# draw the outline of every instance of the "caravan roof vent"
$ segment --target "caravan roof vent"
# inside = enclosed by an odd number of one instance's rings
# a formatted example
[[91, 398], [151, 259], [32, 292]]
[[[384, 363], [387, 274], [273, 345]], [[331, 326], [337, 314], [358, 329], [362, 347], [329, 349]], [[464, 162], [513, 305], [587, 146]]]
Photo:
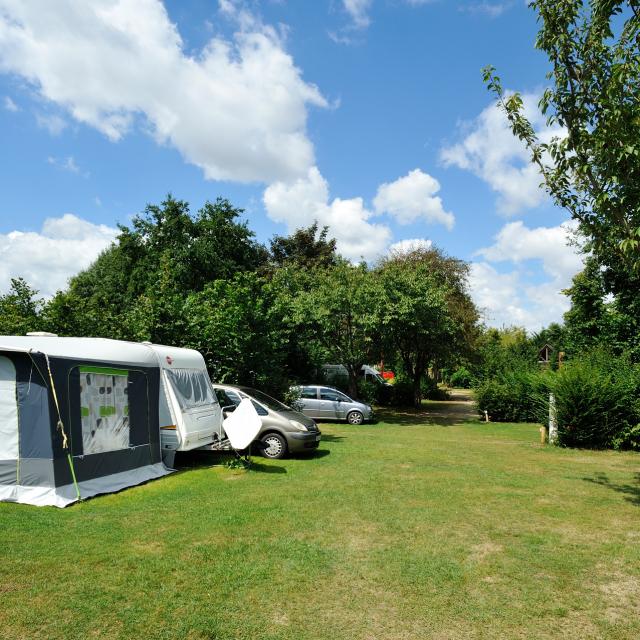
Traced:
[[58, 337], [58, 334], [53, 333], [44, 331], [36, 331], [34, 332], [27, 332], [26, 334], [27, 336], [36, 337]]

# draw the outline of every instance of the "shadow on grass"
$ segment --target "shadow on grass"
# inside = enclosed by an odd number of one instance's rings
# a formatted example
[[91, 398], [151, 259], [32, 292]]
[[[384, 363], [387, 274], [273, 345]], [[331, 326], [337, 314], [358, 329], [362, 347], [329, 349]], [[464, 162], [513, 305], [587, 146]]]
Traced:
[[343, 436], [338, 436], [330, 434], [327, 434], [323, 433], [322, 436], [322, 441], [331, 442], [338, 442], [343, 440], [346, 438]]
[[270, 474], [286, 474], [287, 472], [286, 468], [280, 466], [263, 464], [252, 459], [251, 464], [248, 470], [252, 472], [256, 472]]
[[640, 473], [634, 474], [634, 483], [621, 484], [612, 482], [605, 473], [597, 473], [593, 478], [585, 477], [583, 480], [609, 488], [614, 491], [625, 495], [625, 500], [637, 506], [640, 506]]
[[405, 409], [381, 409], [376, 412], [378, 421], [404, 426], [435, 426], [448, 427], [456, 425], [475, 422], [479, 420], [473, 411], [468, 408], [466, 404], [460, 404], [453, 402], [434, 402], [432, 407], [427, 405], [422, 409], [409, 408]]

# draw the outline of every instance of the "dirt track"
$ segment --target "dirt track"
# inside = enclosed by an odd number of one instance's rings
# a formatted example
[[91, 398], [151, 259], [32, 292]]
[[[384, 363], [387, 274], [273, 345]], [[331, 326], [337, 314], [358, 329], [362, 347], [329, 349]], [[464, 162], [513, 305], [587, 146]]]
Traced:
[[[436, 424], [444, 426], [448, 426], [478, 419], [478, 415], [474, 409], [472, 394], [471, 390], [459, 389], [450, 391], [450, 399], [446, 401], [424, 401], [422, 409], [405, 409], [393, 411], [393, 418], [388, 418], [393, 421], [407, 422], [412, 424], [421, 423]], [[381, 421], [385, 420], [386, 411], [382, 409], [376, 413]]]

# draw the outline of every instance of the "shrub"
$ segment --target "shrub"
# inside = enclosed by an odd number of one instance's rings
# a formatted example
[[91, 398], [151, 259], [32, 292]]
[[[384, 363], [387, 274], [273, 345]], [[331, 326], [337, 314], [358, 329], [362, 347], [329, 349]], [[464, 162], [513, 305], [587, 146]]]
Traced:
[[638, 367], [633, 365], [625, 358], [613, 358], [601, 352], [595, 352], [587, 356], [570, 362], [554, 376], [551, 388], [555, 396], [558, 431], [558, 444], [566, 446], [592, 448], [637, 448], [640, 444], [640, 401], [637, 396], [640, 389], [640, 377]]
[[452, 387], [463, 388], [467, 389], [472, 387], [473, 381], [473, 377], [469, 370], [465, 367], [461, 366], [453, 372], [449, 378], [449, 385]]
[[423, 398], [431, 400], [448, 400], [450, 396], [447, 390], [438, 386], [437, 381], [429, 376], [422, 379], [421, 390]]
[[493, 422], [538, 422], [543, 421], [548, 402], [549, 376], [546, 372], [526, 371], [504, 371], [497, 377], [484, 381], [476, 387], [475, 392], [478, 413], [483, 416], [485, 410]]
[[393, 386], [391, 396], [391, 404], [398, 407], [409, 407], [414, 405], [413, 385], [410, 379], [403, 376], [396, 376], [396, 381]]
[[368, 404], [372, 404], [378, 402], [378, 387], [383, 386], [363, 379], [358, 379], [358, 392], [359, 400]]

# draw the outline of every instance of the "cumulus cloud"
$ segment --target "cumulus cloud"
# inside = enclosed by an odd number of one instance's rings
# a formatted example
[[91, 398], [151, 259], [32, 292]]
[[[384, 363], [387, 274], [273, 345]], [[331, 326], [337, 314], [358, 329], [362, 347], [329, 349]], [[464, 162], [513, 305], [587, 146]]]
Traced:
[[[238, 30], [231, 41], [214, 36], [197, 56], [186, 54], [181, 37], [160, 0], [102, 0], [90, 2], [63, 0], [53, 3], [32, 3], [19, 0], [0, 0], [0, 72], [19, 75], [33, 86], [42, 98], [58, 106], [75, 120], [95, 128], [115, 142], [136, 127], [148, 132], [161, 144], [172, 146], [189, 162], [201, 168], [208, 179], [269, 182], [303, 176], [314, 161], [314, 149], [306, 134], [307, 105], [328, 105], [317, 88], [303, 80], [290, 55], [285, 51], [281, 33], [243, 12], [234, 11], [234, 4], [227, 0], [222, 8], [238, 21]], [[60, 130], [65, 120], [56, 115], [40, 117], [41, 124], [53, 132]]]
[[107, 226], [94, 224], [68, 213], [58, 218], [49, 218], [45, 220], [39, 232], [12, 231], [6, 234], [0, 234], [0, 291], [7, 292], [11, 278], [22, 277], [45, 297], [50, 297], [58, 290], [65, 287], [69, 278], [81, 270], [86, 268], [115, 240], [118, 230]]
[[316, 219], [321, 226], [328, 225], [332, 236], [336, 238], [338, 251], [348, 259], [357, 260], [361, 258], [371, 260], [383, 253], [391, 238], [391, 232], [387, 226], [370, 222], [373, 213], [365, 208], [363, 199], [359, 197], [348, 199], [336, 198], [330, 201], [328, 184], [317, 168], [313, 167], [308, 171], [307, 176], [290, 183], [278, 182], [271, 185], [264, 191], [263, 200], [267, 213], [272, 220], [286, 224], [289, 231], [312, 224]]
[[405, 254], [420, 250], [427, 250], [431, 248], [433, 244], [431, 240], [425, 239], [406, 239], [393, 243], [389, 248], [389, 254]]
[[[463, 140], [451, 146], [442, 148], [440, 156], [445, 166], [454, 166], [471, 172], [487, 183], [498, 195], [497, 208], [506, 215], [513, 215], [527, 208], [533, 208], [541, 204], [547, 196], [540, 186], [542, 178], [536, 166], [531, 163], [529, 154], [523, 143], [513, 135], [503, 112], [495, 105], [490, 105], [471, 123], [463, 123], [459, 129]], [[560, 136], [564, 133], [560, 127], [547, 127], [545, 120], [537, 108], [538, 96], [527, 94], [523, 96], [524, 113], [533, 124], [540, 139], [546, 142], [555, 136]]]
[[540, 227], [531, 229], [525, 226], [522, 221], [516, 221], [505, 225], [496, 236], [494, 244], [489, 247], [481, 249], [476, 253], [491, 262], [501, 262], [508, 261], [518, 264], [528, 260], [536, 259], [541, 261], [545, 273], [568, 284], [573, 276], [582, 268], [582, 257], [575, 248], [568, 245], [573, 238], [578, 225], [573, 220], [554, 227]]
[[418, 169], [415, 169], [392, 183], [384, 183], [379, 187], [373, 203], [377, 213], [385, 212], [391, 215], [401, 224], [410, 224], [421, 218], [430, 223], [442, 223], [450, 230], [455, 222], [453, 214], [444, 210], [441, 198], [435, 195], [440, 189], [440, 184], [436, 179]]
[[[485, 260], [472, 263], [469, 283], [473, 298], [484, 314], [486, 322], [493, 326], [520, 325], [533, 332], [552, 322], [561, 321], [563, 315], [569, 308], [569, 301], [560, 291], [570, 286], [573, 276], [583, 268], [583, 257], [576, 246], [569, 244], [575, 230], [575, 223], [569, 222], [553, 227], [528, 228], [521, 222], [514, 222], [504, 226], [496, 236], [494, 244], [475, 253]], [[530, 271], [533, 262], [541, 263], [547, 280], [532, 281]], [[495, 263], [502, 263], [508, 266], [508, 271], [498, 271]]]

